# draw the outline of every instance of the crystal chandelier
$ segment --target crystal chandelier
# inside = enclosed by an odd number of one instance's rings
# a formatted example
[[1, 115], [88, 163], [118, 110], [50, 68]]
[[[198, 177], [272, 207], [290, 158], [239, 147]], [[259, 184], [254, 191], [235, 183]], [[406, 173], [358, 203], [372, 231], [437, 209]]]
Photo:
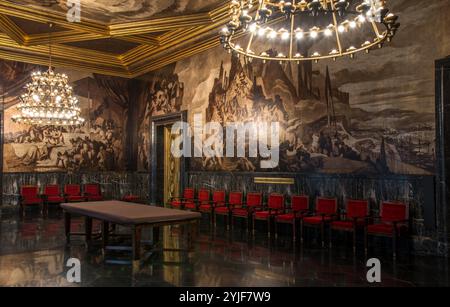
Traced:
[[73, 89], [68, 83], [68, 75], [56, 73], [52, 70], [51, 38], [49, 46], [50, 50], [50, 62], [48, 71], [44, 72], [34, 72], [31, 76], [32, 81], [25, 86], [26, 92], [19, 97], [21, 101], [16, 107], [20, 114], [12, 117], [13, 121], [18, 123], [62, 126], [79, 125], [83, 124], [85, 120], [80, 115], [81, 111], [78, 100], [73, 94]]
[[274, 60], [282, 62], [295, 61], [313, 61], [317, 62], [322, 59], [331, 59], [335, 60], [339, 57], [347, 56], [354, 58], [355, 54], [362, 51], [368, 52], [373, 49], [382, 48], [385, 42], [390, 42], [395, 35], [400, 25], [397, 16], [389, 12], [385, 0], [293, 0], [289, 1], [269, 0], [232, 0], [230, 5], [231, 15], [231, 20], [221, 32], [221, 42], [226, 50], [237, 55], [242, 55], [249, 59], [259, 59], [264, 62]]

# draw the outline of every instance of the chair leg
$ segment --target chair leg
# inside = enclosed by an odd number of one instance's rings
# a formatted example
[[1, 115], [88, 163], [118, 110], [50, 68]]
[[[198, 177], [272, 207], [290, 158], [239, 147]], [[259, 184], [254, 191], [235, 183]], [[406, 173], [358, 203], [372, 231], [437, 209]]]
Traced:
[[353, 232], [353, 253], [356, 254], [356, 229], [354, 229]]
[[364, 248], [365, 254], [367, 257], [368, 251], [368, 234], [366, 228], [364, 231]]
[[321, 244], [323, 249], [325, 246], [324, 238], [325, 224], [323, 223], [321, 223]]
[[393, 244], [392, 249], [393, 247], [393, 259], [396, 260], [397, 256], [397, 237], [395, 234], [392, 239], [393, 243], [391, 244]]
[[278, 224], [275, 220], [274, 223], [274, 236], [276, 240], [278, 237]]
[[332, 243], [332, 234], [333, 236], [332, 232], [332, 228], [330, 225], [329, 230], [329, 248], [331, 249], [333, 244]]
[[292, 226], [293, 238], [293, 242], [296, 242], [296, 231], [297, 233], [296, 226], [296, 220], [294, 220]]
[[304, 241], [304, 224], [302, 219], [300, 222], [300, 239], [302, 245]]
[[252, 223], [252, 235], [255, 236], [255, 219], [253, 216]]
[[271, 236], [271, 227], [270, 223], [271, 225], [270, 221], [270, 217], [267, 221], [268, 231], [268, 238], [272, 237]]

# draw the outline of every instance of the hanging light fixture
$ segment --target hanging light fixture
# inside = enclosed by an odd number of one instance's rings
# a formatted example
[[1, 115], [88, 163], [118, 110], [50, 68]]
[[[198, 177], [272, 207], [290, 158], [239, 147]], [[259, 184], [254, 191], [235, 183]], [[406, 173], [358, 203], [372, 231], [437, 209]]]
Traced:
[[[339, 57], [348, 56], [352, 58], [359, 52], [382, 48], [385, 42], [390, 42], [400, 26], [397, 16], [389, 12], [386, 6], [386, 0], [292, 0], [288, 1], [278, 0], [232, 0], [230, 4], [231, 20], [221, 31], [221, 42], [226, 50], [235, 54], [244, 56], [249, 59], [254, 58], [259, 59], [264, 62], [272, 60], [282, 62], [318, 61], [322, 59], [335, 59]], [[331, 40], [333, 47], [324, 47], [323, 39]], [[308, 46], [309, 54], [301, 54], [305, 50], [304, 46]], [[279, 52], [268, 52], [268, 49], [277, 50]], [[258, 47], [267, 49], [257, 51]], [[361, 37], [365, 37], [361, 42]], [[279, 51], [284, 48], [284, 52]], [[245, 39], [246, 34], [249, 38]]]
[[49, 41], [49, 69], [45, 72], [34, 72], [31, 76], [32, 81], [25, 86], [26, 92], [19, 97], [21, 101], [16, 107], [20, 114], [12, 117], [13, 122], [35, 125], [48, 125], [61, 126], [80, 125], [84, 123], [84, 118], [80, 117], [81, 111], [78, 100], [73, 94], [73, 89], [68, 82], [68, 76], [64, 74], [55, 73], [52, 68], [52, 48], [51, 33], [52, 24], [50, 24]]

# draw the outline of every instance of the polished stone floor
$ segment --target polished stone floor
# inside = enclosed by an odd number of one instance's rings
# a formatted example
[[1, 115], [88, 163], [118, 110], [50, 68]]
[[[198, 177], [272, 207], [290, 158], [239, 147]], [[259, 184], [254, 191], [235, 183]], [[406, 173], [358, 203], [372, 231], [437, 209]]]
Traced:
[[[44, 220], [37, 211], [29, 211], [26, 218], [19, 218], [17, 212], [2, 212], [0, 228], [0, 286], [197, 286], [201, 287], [212, 286], [237, 287], [242, 286], [396, 286], [449, 286], [449, 259], [401, 255], [397, 261], [393, 263], [388, 249], [383, 247], [371, 251], [370, 257], [378, 257], [381, 261], [381, 274], [382, 282], [378, 284], [368, 284], [366, 277], [366, 257], [360, 253], [354, 256], [351, 250], [339, 248], [323, 249], [312, 243], [302, 246], [293, 246], [288, 237], [283, 237], [270, 241], [264, 236], [249, 239], [237, 226], [232, 234], [226, 233], [220, 225], [216, 234], [212, 236], [206, 218], [203, 222], [193, 250], [187, 251], [157, 251], [146, 262], [139, 266], [120, 264], [106, 264], [105, 260], [124, 259], [124, 254], [103, 254], [101, 249], [94, 245], [88, 249], [81, 238], [73, 241], [70, 247], [65, 247], [63, 221], [61, 211], [52, 211]], [[165, 227], [161, 235], [161, 243], [165, 249], [186, 248], [186, 234], [182, 227]], [[68, 283], [66, 276], [67, 270], [66, 263], [69, 258], [78, 258], [81, 262], [81, 284]], [[72, 227], [82, 229], [82, 220], [74, 220]]]

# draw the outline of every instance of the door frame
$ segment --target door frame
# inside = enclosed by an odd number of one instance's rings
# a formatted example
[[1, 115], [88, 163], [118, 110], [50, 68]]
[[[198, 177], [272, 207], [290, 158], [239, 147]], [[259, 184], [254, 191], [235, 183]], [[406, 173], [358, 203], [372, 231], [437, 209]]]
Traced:
[[[157, 179], [157, 166], [160, 161], [159, 161], [157, 153], [157, 146], [160, 145], [164, 146], [164, 143], [158, 145], [157, 135], [157, 131], [158, 127], [167, 125], [175, 123], [180, 121], [187, 122], [187, 111], [182, 111], [159, 116], [152, 117], [151, 121], [150, 130], [150, 151], [151, 155], [150, 164], [150, 203], [153, 205], [157, 205], [156, 200], [156, 195], [158, 183], [162, 181]], [[187, 158], [183, 157], [180, 160], [180, 181], [179, 187], [181, 192], [184, 188], [186, 177]]]
[[450, 191], [449, 187], [450, 181], [450, 141], [446, 141], [450, 136], [450, 56], [436, 61], [435, 77], [436, 87], [435, 91], [436, 97], [436, 174], [436, 194], [437, 198], [436, 205], [436, 209], [438, 240], [448, 242], [449, 237], [450, 213], [449, 204], [450, 206]]

